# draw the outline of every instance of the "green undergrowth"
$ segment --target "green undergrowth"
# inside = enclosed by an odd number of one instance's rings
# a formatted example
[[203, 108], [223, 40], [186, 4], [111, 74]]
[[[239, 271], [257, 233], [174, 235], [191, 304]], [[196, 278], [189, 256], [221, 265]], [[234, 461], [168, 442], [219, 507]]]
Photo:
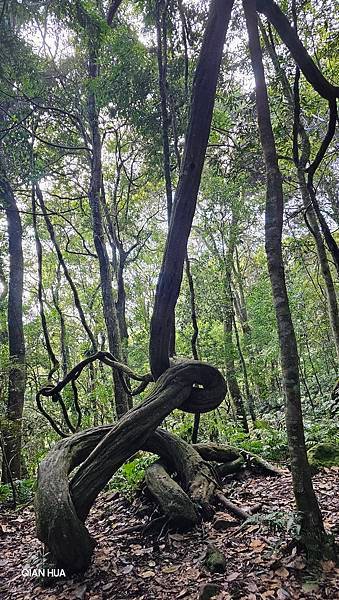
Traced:
[[147, 453], [143, 453], [139, 452], [136, 456], [125, 463], [113, 476], [108, 485], [108, 489], [122, 492], [128, 496], [132, 495], [140, 486], [144, 478], [145, 469], [155, 460], [154, 456]]
[[[29, 479], [17, 480], [14, 482], [16, 493], [16, 501], [18, 505], [26, 504], [28, 502], [33, 499], [36, 487], [36, 480], [32, 478]], [[0, 503], [9, 503], [13, 501], [13, 492], [12, 488], [10, 484], [0, 484]]]

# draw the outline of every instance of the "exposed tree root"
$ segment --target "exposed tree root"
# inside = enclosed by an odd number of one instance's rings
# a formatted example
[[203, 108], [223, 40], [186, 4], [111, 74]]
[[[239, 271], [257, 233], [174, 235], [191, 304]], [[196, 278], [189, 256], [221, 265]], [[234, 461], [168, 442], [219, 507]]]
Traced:
[[[77, 433], [57, 443], [40, 466], [35, 504], [38, 536], [46, 545], [57, 565], [70, 572], [82, 571], [87, 568], [90, 562], [95, 542], [86, 529], [84, 522], [95, 499], [118, 468], [138, 450], [147, 450], [159, 456], [162, 461], [153, 464], [146, 470], [146, 483], [151, 493], [156, 499], [169, 523], [177, 527], [191, 527], [197, 524], [202, 517], [210, 517], [213, 511], [211, 505], [214, 498], [219, 499], [228, 510], [243, 519], [251, 515], [226, 499], [218, 490], [218, 477], [235, 472], [244, 467], [244, 459], [275, 475], [280, 474], [279, 469], [257, 457], [233, 447], [204, 444], [191, 445], [164, 430], [157, 428], [164, 417], [178, 407], [190, 412], [196, 407], [201, 412], [216, 408], [224, 398], [226, 386], [222, 375], [211, 366], [195, 361], [188, 361], [173, 366], [160, 377], [147, 399], [128, 413], [117, 424], [99, 427]], [[69, 474], [79, 466], [74, 477], [69, 482]], [[171, 478], [170, 473], [175, 474], [176, 480]]]
[[216, 497], [221, 504], [232, 514], [243, 520], [245, 520], [251, 516], [251, 514], [240, 507], [239, 507], [225, 497], [220, 491], [216, 491]]
[[[140, 448], [145, 448], [147, 441], [160, 423], [175, 407], [190, 412], [194, 411], [205, 412], [218, 407], [226, 395], [226, 385], [223, 377], [218, 370], [211, 366], [197, 361], [187, 361], [170, 368], [159, 378], [147, 399], [140, 405], [129, 411], [116, 425], [96, 428], [75, 434], [57, 443], [41, 464], [39, 468], [37, 493], [35, 503], [38, 536], [47, 546], [57, 564], [69, 572], [81, 571], [87, 568], [90, 562], [95, 543], [85, 527], [84, 522], [96, 497], [119, 467]], [[187, 485], [189, 485], [192, 498], [202, 502], [210, 497], [215, 485], [204, 476], [204, 471], [208, 472], [208, 466], [202, 463], [198, 454], [193, 450], [198, 458], [189, 462], [189, 469], [185, 468]], [[178, 457], [176, 467], [183, 463], [185, 451], [175, 453]], [[70, 484], [68, 477], [70, 472], [81, 464]], [[153, 440], [154, 449], [157, 442]], [[173, 443], [168, 441], [167, 446]], [[167, 452], [169, 458], [170, 449]]]
[[[247, 465], [258, 467], [272, 475], [276, 476], [283, 474], [280, 469], [257, 456], [237, 448], [212, 444], [198, 444], [190, 445], [165, 431], [158, 429], [148, 441], [146, 447], [165, 459], [166, 465], [169, 472], [175, 472], [183, 488], [187, 493], [181, 490], [180, 499], [180, 504], [175, 503], [172, 510], [170, 499], [170, 491], [172, 486], [177, 491], [178, 484], [171, 478], [162, 465], [160, 470], [156, 465], [151, 465], [146, 471], [146, 484], [164, 512], [169, 518], [172, 524], [178, 523], [181, 518], [184, 523], [186, 514], [190, 514], [192, 503], [196, 506], [205, 518], [210, 516], [212, 511], [211, 504], [214, 499], [218, 500], [232, 514], [243, 520], [248, 518], [262, 508], [260, 504], [247, 511], [231, 502], [219, 491], [216, 479], [239, 471]], [[192, 525], [196, 524], [196, 520], [192, 519]]]
[[176, 481], [172, 479], [164, 467], [159, 462], [155, 462], [147, 468], [145, 475], [146, 485], [159, 504], [164, 514], [169, 517], [169, 522], [174, 526], [182, 529], [191, 528], [199, 522], [199, 515], [193, 502]]

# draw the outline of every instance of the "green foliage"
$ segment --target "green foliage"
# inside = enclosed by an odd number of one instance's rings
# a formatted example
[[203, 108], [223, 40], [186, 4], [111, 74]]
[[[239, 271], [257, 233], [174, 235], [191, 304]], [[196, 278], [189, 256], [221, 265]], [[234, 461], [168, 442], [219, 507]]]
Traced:
[[[88, 115], [88, 92], [95, 96], [102, 148], [103, 178], [107, 212], [104, 219], [106, 242], [112, 264], [114, 292], [117, 298], [119, 246], [126, 261], [123, 272], [128, 340], [124, 341], [129, 366], [139, 373], [149, 372], [148, 348], [150, 327], [157, 277], [160, 270], [167, 229], [154, 1], [127, 2], [110, 28], [105, 20], [104, 3], [93, 0], [62, 0], [45, 5], [24, 1], [5, 2], [0, 25], [0, 101], [3, 114], [0, 158], [20, 207], [24, 236], [25, 270], [24, 320], [28, 376], [23, 423], [24, 454], [29, 474], [34, 476], [39, 462], [58, 438], [36, 410], [35, 391], [46, 383], [50, 366], [37, 303], [37, 276], [35, 242], [32, 228], [31, 183], [40, 181], [59, 244], [95, 338], [107, 348], [100, 288], [100, 273], [94, 244], [89, 199], [91, 157]], [[188, 251], [190, 259], [199, 332], [198, 354], [227, 374], [226, 359], [233, 358], [235, 376], [246, 405], [247, 383], [254, 400], [257, 419], [248, 436], [238, 427], [229, 398], [219, 410], [201, 417], [200, 438], [238, 446], [274, 461], [288, 461], [278, 337], [264, 245], [265, 173], [256, 122], [255, 100], [242, 30], [230, 31], [232, 43], [227, 46], [220, 75], [208, 149]], [[265, 65], [274, 131], [284, 180], [285, 210], [283, 249], [290, 304], [298, 343], [307, 446], [339, 440], [329, 393], [337, 377], [337, 360], [314, 240], [304, 223], [292, 154], [292, 116], [280, 82], [266, 54]], [[178, 154], [182, 157], [193, 74], [202, 38], [207, 6], [183, 3], [184, 25], [178, 10], [179, 3], [167, 3], [167, 66], [168, 120], [172, 190], [178, 181]], [[60, 266], [42, 215], [38, 213], [38, 231], [43, 251], [42, 282], [45, 314], [52, 347], [60, 362], [62, 357], [61, 327], [63, 318], [68, 371], [88, 353], [90, 345], [79, 318], [68, 283]], [[330, 2], [320, 3], [309, 1], [301, 8], [299, 31], [303, 41], [334, 83], [338, 69], [338, 35], [332, 23], [336, 14]], [[77, 381], [84, 428], [112, 422], [115, 415], [111, 369], [95, 367], [91, 375], [86, 369]], [[315, 155], [325, 131], [327, 105], [301, 77], [302, 118], [311, 140], [311, 156]], [[333, 145], [316, 184], [324, 214], [334, 230], [339, 220], [338, 206], [337, 161]], [[178, 357], [192, 356], [192, 327], [190, 290], [184, 273], [181, 293], [176, 308], [176, 350]], [[7, 338], [7, 298], [0, 300], [0, 420], [5, 413], [9, 365]], [[124, 465], [110, 484], [117, 489], [132, 489], [141, 482], [143, 470], [152, 458], [140, 457]], [[192, 435], [193, 417], [174, 410], [164, 425], [190, 442]], [[293, 84], [295, 63], [273, 34], [280, 63], [289, 83]], [[5, 218], [1, 212], [1, 273], [8, 280], [8, 249]], [[225, 333], [225, 315], [232, 310], [238, 335]], [[88, 77], [89, 51], [94, 52], [98, 66], [97, 77]], [[46, 398], [45, 406], [64, 425], [59, 405]], [[73, 391], [67, 387], [64, 400], [74, 420]], [[61, 367], [54, 380], [64, 377]], [[184, 36], [189, 50], [186, 63]], [[227, 255], [231, 244], [235, 244], [232, 256]], [[109, 231], [108, 214], [114, 231]], [[288, 2], [280, 3], [288, 11]]]
[[[30, 501], [33, 497], [35, 492], [36, 486], [36, 478], [30, 479], [17, 480], [14, 482], [15, 486], [18, 504], [25, 504]], [[0, 484], [0, 502], [4, 503], [13, 500], [13, 493], [12, 488], [10, 484]]]
[[310, 466], [312, 469], [316, 469], [324, 467], [329, 467], [334, 466], [339, 467], [339, 444], [329, 443], [323, 443], [323, 442], [311, 447], [308, 452], [308, 457]]
[[135, 492], [136, 488], [140, 486], [141, 482], [143, 481], [145, 469], [154, 461], [154, 456], [151, 456], [143, 454], [141, 456], [128, 461], [115, 473], [109, 484], [109, 488], [113, 490], [118, 490], [128, 494]]
[[253, 524], [258, 524], [269, 528], [274, 533], [278, 533], [282, 531], [288, 532], [294, 540], [300, 539], [301, 523], [302, 522], [301, 515], [297, 512], [289, 513], [291, 512], [277, 511], [273, 511], [263, 514], [256, 514], [248, 518], [241, 527], [244, 528]]

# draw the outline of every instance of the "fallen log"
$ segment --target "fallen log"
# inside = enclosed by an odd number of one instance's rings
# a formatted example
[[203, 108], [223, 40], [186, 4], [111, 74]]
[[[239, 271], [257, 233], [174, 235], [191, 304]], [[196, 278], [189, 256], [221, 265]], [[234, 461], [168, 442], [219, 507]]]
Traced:
[[256, 466], [270, 475], [276, 476], [280, 476], [284, 475], [284, 471], [279, 466], [275, 465], [255, 454], [243, 449], [225, 445], [212, 444], [194, 444], [193, 446], [197, 451], [205, 460], [220, 463], [227, 463], [236, 459], [241, 456], [244, 458], [248, 466]]
[[277, 476], [279, 477], [285, 474], [283, 470], [280, 467], [269, 462], [257, 455], [246, 451], [241, 451], [242, 457], [243, 455], [249, 467], [254, 466], [259, 467], [259, 469], [265, 472], [269, 475], [273, 476]]
[[226, 463], [232, 461], [236, 459], [240, 456], [240, 449], [230, 446], [220, 445], [213, 443], [200, 443], [192, 445], [194, 449], [198, 452], [203, 459], [211, 462], [220, 463]]

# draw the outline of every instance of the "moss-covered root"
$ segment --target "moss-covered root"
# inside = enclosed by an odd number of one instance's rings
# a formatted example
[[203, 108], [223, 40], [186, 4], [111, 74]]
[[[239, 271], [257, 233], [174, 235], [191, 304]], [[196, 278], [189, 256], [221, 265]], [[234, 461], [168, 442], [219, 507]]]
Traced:
[[192, 501], [176, 481], [172, 479], [165, 469], [160, 463], [156, 462], [149, 466], [145, 472], [145, 479], [147, 487], [159, 504], [163, 512], [168, 518], [172, 525], [181, 529], [187, 529], [192, 527], [198, 523], [200, 519], [195, 507]]

